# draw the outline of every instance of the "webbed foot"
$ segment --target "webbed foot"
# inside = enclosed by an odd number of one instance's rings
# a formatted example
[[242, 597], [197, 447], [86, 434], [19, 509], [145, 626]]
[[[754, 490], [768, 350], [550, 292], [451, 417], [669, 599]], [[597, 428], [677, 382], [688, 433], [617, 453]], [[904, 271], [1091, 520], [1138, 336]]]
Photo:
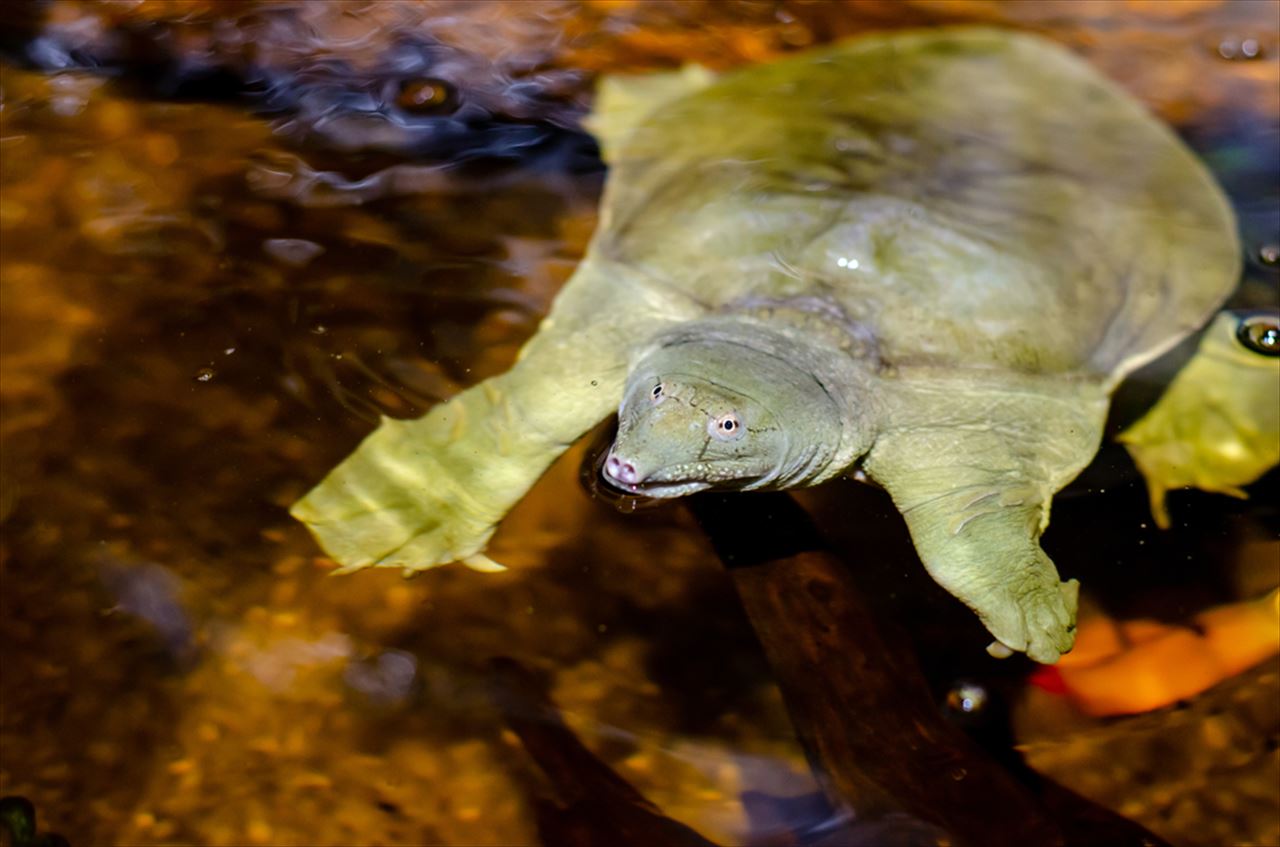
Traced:
[[1007, 586], [1007, 590], [993, 594], [990, 607], [974, 607], [983, 623], [997, 640], [987, 651], [1002, 658], [1012, 652], [1024, 652], [1036, 662], [1051, 664], [1071, 649], [1075, 641], [1076, 617], [1079, 584], [1075, 579], [1059, 583], [1054, 574], [1052, 582], [1028, 579], [1025, 583]]

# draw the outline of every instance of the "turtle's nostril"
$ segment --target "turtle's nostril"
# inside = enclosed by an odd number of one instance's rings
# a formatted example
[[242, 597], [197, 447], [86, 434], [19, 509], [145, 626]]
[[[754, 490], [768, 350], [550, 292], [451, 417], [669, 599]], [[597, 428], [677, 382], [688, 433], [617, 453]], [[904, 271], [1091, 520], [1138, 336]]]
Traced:
[[637, 482], [637, 473], [635, 467], [631, 463], [621, 460], [615, 456], [611, 455], [606, 459], [605, 470], [606, 474], [612, 478], [618, 481], [630, 484]]

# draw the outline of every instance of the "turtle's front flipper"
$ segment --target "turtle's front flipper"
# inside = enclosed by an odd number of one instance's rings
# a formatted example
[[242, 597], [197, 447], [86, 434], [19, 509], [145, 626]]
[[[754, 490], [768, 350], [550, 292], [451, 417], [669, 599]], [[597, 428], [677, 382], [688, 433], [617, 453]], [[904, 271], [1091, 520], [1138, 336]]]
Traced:
[[[1048, 523], [1051, 497], [1091, 459], [1097, 448], [1106, 411], [1105, 396], [1092, 399], [1080, 397], [1050, 401], [1019, 394], [990, 395], [977, 402], [974, 395], [957, 394], [952, 401], [984, 412], [969, 425], [956, 420], [942, 427], [892, 429], [878, 438], [864, 464], [868, 474], [887, 489], [906, 520], [919, 557], [935, 580], [976, 612], [1000, 645], [1050, 664], [1074, 645], [1077, 582], [1062, 582], [1053, 563], [1039, 546], [1039, 538]], [[982, 421], [1002, 421], [1000, 429]]]
[[498, 522], [566, 448], [614, 409], [620, 400], [630, 346], [652, 333], [658, 322], [645, 303], [643, 287], [618, 278], [596, 285], [599, 267], [583, 264], [511, 370], [468, 389], [415, 421], [385, 419], [360, 446], [290, 510], [293, 516], [306, 523], [323, 548], [348, 571], [374, 565], [419, 570], [460, 560], [480, 569], [493, 569], [481, 554]]

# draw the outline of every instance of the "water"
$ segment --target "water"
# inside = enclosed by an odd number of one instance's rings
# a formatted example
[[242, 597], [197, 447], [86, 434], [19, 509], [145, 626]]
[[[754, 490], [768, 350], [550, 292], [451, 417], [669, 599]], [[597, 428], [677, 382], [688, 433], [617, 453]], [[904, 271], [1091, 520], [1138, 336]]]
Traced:
[[[1280, 58], [1274, 4], [877, 3], [524, 4], [277, 5], [240, 7], [64, 4], [0, 13], [6, 62], [0, 72], [0, 525], [1, 793], [30, 797], [47, 827], [79, 843], [533, 843], [539, 780], [485, 694], [489, 658], [510, 655], [542, 676], [572, 729], [665, 813], [726, 844], [824, 827], [827, 818], [756, 639], [711, 548], [678, 506], [619, 513], [592, 500], [577, 482], [582, 450], [562, 460], [502, 526], [490, 554], [511, 570], [489, 576], [449, 567], [410, 582], [383, 572], [328, 579], [329, 564], [284, 510], [385, 414], [406, 417], [507, 366], [584, 250], [604, 172], [578, 127], [595, 73], [702, 61], [723, 68], [872, 28], [981, 20], [1040, 30], [1078, 49], [1174, 124], [1214, 168], [1237, 206], [1250, 263], [1235, 306], [1275, 305], [1279, 278], [1267, 251], [1280, 234]], [[1265, 593], [1277, 562], [1274, 477], [1246, 503], [1194, 494], [1175, 495], [1171, 533], [1146, 528], [1145, 497], [1122, 452], [1110, 447], [1058, 504], [1046, 546], [1112, 614], [1185, 619], [1200, 608]], [[859, 578], [906, 625], [941, 705], [958, 684], [984, 691], [984, 708], [966, 716], [980, 737], [1024, 696], [1026, 665], [988, 660], [979, 628], [913, 563], [890, 558]], [[1223, 814], [1184, 812], [1183, 805], [1217, 808], [1201, 786], [1210, 773], [1252, 813], [1228, 817], [1234, 833], [1280, 831], [1280, 802], [1266, 803], [1278, 755], [1259, 737], [1229, 772], [1189, 769], [1175, 785], [1132, 773], [1096, 790], [1170, 839], [1204, 843]], [[840, 483], [804, 497], [830, 534], [850, 551], [900, 543], [900, 520], [877, 493]], [[1129, 737], [1172, 748], [1186, 734], [1152, 716]], [[1088, 735], [1065, 713], [1034, 738]], [[1146, 403], [1141, 380], [1117, 404], [1121, 417]], [[775, 798], [772, 818], [743, 797]], [[1074, 770], [1102, 773], [1086, 755]]]

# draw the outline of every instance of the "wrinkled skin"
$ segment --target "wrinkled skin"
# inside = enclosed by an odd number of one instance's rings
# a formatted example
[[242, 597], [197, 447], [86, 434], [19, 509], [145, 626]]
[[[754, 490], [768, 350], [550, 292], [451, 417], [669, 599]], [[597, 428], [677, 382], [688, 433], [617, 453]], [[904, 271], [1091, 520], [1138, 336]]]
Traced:
[[1207, 320], [1237, 282], [1240, 259], [1231, 210], [1210, 176], [1171, 131], [1080, 60], [1034, 36], [978, 29], [936, 29], [868, 37], [725, 75], [686, 73], [642, 85], [606, 84], [592, 122], [611, 166], [598, 229], [583, 262], [511, 370], [469, 389], [416, 421], [387, 421], [292, 510], [346, 569], [383, 565], [417, 571], [455, 560], [490, 569], [482, 552], [497, 523], [569, 444], [617, 409], [621, 427], [603, 472], [619, 486], [656, 496], [676, 496], [707, 487], [750, 489], [811, 485], [856, 470], [885, 488], [898, 506], [930, 576], [977, 613], [994, 637], [996, 652], [1018, 651], [1050, 663], [1073, 644], [1077, 585], [1061, 578], [1039, 544], [1054, 496], [1097, 451], [1111, 391], [1126, 374], [1161, 354]]
[[843, 415], [838, 405], [804, 369], [742, 344], [682, 343], [656, 349], [633, 369], [619, 414], [618, 434], [604, 466], [605, 479], [621, 489], [654, 497], [675, 497], [718, 486], [741, 490], [802, 485], [828, 468], [831, 456], [828, 446], [838, 444]]
[[1280, 312], [1225, 312], [1220, 314], [1206, 332], [1195, 353], [1151, 410], [1119, 437], [1147, 481], [1153, 517], [1159, 527], [1168, 528], [1171, 523], [1164, 497], [1168, 491], [1189, 486], [1242, 498], [1247, 494], [1241, 489], [1280, 462]]

